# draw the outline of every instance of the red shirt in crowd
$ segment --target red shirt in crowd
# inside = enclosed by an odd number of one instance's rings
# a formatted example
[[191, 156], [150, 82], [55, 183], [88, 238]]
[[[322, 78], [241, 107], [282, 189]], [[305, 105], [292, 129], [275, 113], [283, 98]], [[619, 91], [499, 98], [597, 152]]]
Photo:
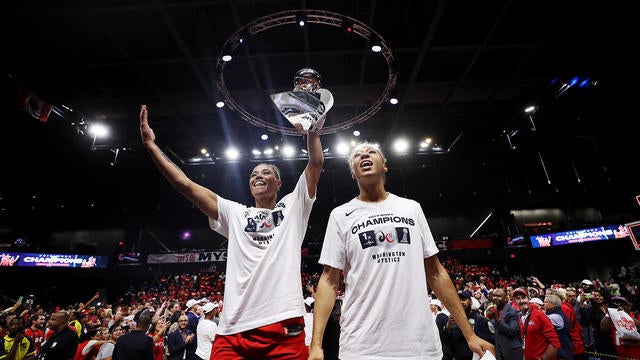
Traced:
[[568, 302], [564, 301], [562, 303], [561, 309], [566, 316], [569, 321], [571, 339], [573, 343], [573, 354], [576, 355], [583, 354], [585, 351], [584, 345], [582, 339], [582, 326], [578, 323], [575, 312], [572, 305]]
[[39, 353], [42, 344], [44, 340], [44, 331], [41, 329], [35, 329], [35, 330], [30, 327], [25, 330], [25, 335], [30, 337], [33, 339], [34, 343], [35, 352], [36, 358]]
[[560, 349], [561, 344], [557, 333], [549, 318], [541, 311], [536, 307], [532, 307], [524, 322], [520, 320], [520, 326], [524, 347], [524, 360], [539, 360], [545, 352], [549, 344], [557, 349]]

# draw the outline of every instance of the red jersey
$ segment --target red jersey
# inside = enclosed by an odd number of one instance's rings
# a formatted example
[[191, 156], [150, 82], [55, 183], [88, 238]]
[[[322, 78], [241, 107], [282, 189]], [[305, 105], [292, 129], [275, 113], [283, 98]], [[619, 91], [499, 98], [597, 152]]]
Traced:
[[44, 338], [44, 331], [41, 329], [37, 329], [27, 328], [25, 331], [25, 335], [31, 337], [33, 341], [35, 352], [36, 357], [38, 356], [40, 349], [42, 342], [43, 344]]
[[[159, 336], [158, 340], [154, 344], [154, 348], [153, 352], [154, 360], [164, 360], [165, 349], [164, 346], [164, 336]], [[155, 336], [151, 334], [147, 335], [153, 338]]]

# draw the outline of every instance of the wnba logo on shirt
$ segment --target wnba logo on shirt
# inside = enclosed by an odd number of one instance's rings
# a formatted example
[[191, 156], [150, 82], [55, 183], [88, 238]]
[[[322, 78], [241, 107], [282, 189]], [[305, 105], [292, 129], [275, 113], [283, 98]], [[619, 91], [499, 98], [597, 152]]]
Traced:
[[403, 244], [411, 244], [409, 229], [405, 227], [395, 227], [391, 232], [386, 232], [379, 230], [371, 230], [359, 233], [358, 235], [363, 249], [374, 246], [380, 246], [389, 245], [394, 243]]

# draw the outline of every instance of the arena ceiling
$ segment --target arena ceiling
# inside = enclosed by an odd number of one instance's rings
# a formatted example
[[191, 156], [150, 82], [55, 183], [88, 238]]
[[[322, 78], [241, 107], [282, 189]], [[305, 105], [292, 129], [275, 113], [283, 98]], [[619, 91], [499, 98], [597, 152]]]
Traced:
[[[366, 120], [322, 136], [327, 158], [316, 207], [325, 212], [354, 195], [356, 190], [335, 147], [341, 140], [378, 142], [390, 155], [389, 190], [420, 200], [425, 208], [444, 215], [462, 215], [470, 209], [595, 206], [615, 215], [628, 214], [639, 186], [630, 176], [628, 164], [637, 158], [637, 133], [629, 129], [629, 112], [620, 99], [621, 74], [625, 74], [620, 48], [611, 44], [627, 37], [596, 2], [570, 1], [259, 1], [55, 1], [5, 1], [7, 85], [6, 112], [11, 115], [2, 120], [3, 177], [0, 189], [3, 226], [8, 229], [32, 226], [33, 222], [77, 226], [76, 219], [94, 224], [143, 223], [159, 218], [176, 220], [197, 212], [162, 181], [139, 143], [138, 116], [140, 104], [147, 104], [159, 144], [190, 176], [228, 197], [248, 202], [245, 176], [256, 161], [274, 161], [294, 178], [304, 165], [303, 151], [289, 159], [251, 155], [252, 149], [289, 145], [304, 149], [304, 138], [254, 125], [229, 106], [215, 107], [226, 93], [253, 116], [279, 126], [288, 127], [269, 101], [268, 94], [291, 89], [294, 72], [308, 66], [322, 73], [324, 86], [335, 95], [335, 103], [326, 125], [335, 126], [366, 113]], [[54, 106], [46, 124], [28, 115], [15, 104], [19, 88]], [[298, 15], [325, 12], [342, 20], [330, 24], [308, 21], [305, 26], [280, 22], [265, 26], [259, 19], [277, 19], [294, 11]], [[372, 32], [369, 40], [384, 40], [392, 57], [372, 52], [366, 36], [345, 28], [351, 20]], [[233, 60], [222, 67], [220, 57], [235, 35], [244, 41], [233, 49]], [[108, 138], [92, 138], [87, 126], [101, 122], [111, 129]], [[402, 156], [392, 154], [395, 139], [406, 138], [411, 146]], [[242, 152], [239, 162], [228, 161], [223, 154], [231, 144]], [[385, 100], [394, 94], [400, 101], [393, 106]], [[427, 137], [433, 140], [428, 148], [418, 147]], [[254, 34], [247, 24], [264, 27]], [[524, 113], [526, 106], [536, 106], [534, 113]], [[395, 86], [386, 89], [391, 75]]]

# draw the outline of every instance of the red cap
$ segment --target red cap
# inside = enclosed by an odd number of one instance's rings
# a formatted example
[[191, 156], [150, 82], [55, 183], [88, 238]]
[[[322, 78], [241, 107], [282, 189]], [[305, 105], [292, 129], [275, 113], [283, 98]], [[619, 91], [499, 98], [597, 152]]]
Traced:
[[516, 288], [513, 293], [514, 295], [514, 297], [519, 293], [523, 294], [526, 297], [530, 297], [526, 289], [518, 287], [520, 288]]

